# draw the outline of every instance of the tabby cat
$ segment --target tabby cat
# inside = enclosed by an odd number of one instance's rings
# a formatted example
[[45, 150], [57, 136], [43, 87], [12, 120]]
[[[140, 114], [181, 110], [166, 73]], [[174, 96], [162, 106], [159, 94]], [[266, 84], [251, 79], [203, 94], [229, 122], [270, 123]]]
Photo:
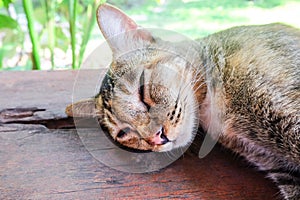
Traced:
[[235, 27], [209, 36], [193, 42], [188, 41], [184, 42], [170, 43], [154, 36], [148, 30], [140, 28], [132, 19], [116, 8], [107, 4], [103, 4], [98, 8], [97, 17], [99, 26], [113, 53], [113, 61], [103, 81], [99, 94], [93, 99], [76, 103], [67, 107], [66, 111], [69, 116], [81, 116], [84, 112], [98, 117], [101, 125], [111, 136], [117, 142], [128, 147], [141, 150], [164, 151], [182, 147], [191, 143], [198, 122], [206, 132], [224, 146], [244, 157], [261, 170], [267, 172], [269, 177], [277, 183], [282, 195], [286, 199], [300, 199], [300, 31], [289, 26], [277, 23], [265, 25]]

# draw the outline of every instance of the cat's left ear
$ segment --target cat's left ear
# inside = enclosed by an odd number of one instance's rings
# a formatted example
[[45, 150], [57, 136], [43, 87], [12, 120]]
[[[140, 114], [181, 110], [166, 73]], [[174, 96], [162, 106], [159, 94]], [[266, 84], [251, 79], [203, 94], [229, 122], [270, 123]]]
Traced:
[[115, 7], [108, 4], [103, 4], [98, 7], [97, 13], [97, 19], [99, 27], [105, 38], [109, 44], [114, 54], [125, 53], [136, 48], [140, 48], [144, 45], [153, 41], [154, 40], [151, 34], [147, 31], [145, 29], [141, 29], [133, 20], [121, 11]]

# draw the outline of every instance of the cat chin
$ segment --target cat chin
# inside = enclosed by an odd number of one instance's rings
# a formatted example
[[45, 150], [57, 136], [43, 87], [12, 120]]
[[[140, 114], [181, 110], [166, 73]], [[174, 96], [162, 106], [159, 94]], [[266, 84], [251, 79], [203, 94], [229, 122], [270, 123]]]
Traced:
[[187, 146], [188, 144], [189, 146], [190, 142], [184, 143], [185, 144], [176, 145], [176, 143], [170, 142], [172, 143], [168, 143], [163, 145], [155, 146], [152, 150], [152, 151], [157, 152], [166, 152], [176, 149], [181, 148], [185, 149]]
[[163, 145], [155, 146], [153, 150], [153, 151], [158, 152], [165, 152], [170, 151], [174, 149], [174, 144], [172, 142], [168, 142], [170, 143], [167, 143]]
[[[165, 152], [173, 150], [179, 148], [184, 148], [191, 143], [192, 139], [193, 139], [192, 134], [183, 134], [186, 136], [183, 138], [181, 136], [181, 138], [180, 142], [177, 141], [179, 140], [176, 140], [172, 142], [167, 143], [163, 145], [158, 145], [154, 147], [152, 151], [159, 152]], [[185, 140], [181, 140], [183, 139], [184, 139]]]

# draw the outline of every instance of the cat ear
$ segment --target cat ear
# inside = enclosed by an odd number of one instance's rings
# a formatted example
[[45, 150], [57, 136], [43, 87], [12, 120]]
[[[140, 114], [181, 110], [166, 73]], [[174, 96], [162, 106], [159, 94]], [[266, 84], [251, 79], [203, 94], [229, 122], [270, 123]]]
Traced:
[[87, 99], [69, 105], [66, 107], [65, 112], [69, 117], [94, 117], [98, 115], [96, 107], [96, 103], [95, 99]]
[[152, 36], [149, 32], [144, 29], [139, 28], [137, 24], [130, 18], [120, 10], [108, 4], [103, 4], [98, 7], [97, 13], [97, 19], [99, 27], [105, 38], [109, 44], [114, 54], [125, 53], [136, 48], [140, 48], [144, 45], [154, 40]]

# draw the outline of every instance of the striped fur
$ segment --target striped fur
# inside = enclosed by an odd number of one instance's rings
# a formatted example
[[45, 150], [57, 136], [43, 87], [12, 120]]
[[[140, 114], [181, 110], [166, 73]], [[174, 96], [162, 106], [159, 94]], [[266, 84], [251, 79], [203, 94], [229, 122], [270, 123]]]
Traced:
[[189, 41], [174, 43], [169, 43], [154, 37], [147, 30], [141, 29], [132, 20], [119, 10], [109, 5], [105, 4], [98, 9], [98, 23], [113, 52], [113, 62], [104, 80], [100, 91], [96, 98], [96, 108], [101, 125], [109, 132], [113, 139], [125, 146], [141, 150], [164, 151], [189, 145], [193, 138], [193, 133], [197, 126], [198, 121], [204, 130], [223, 145], [245, 158], [259, 169], [267, 172], [269, 177], [277, 183], [284, 199], [293, 200], [300, 199], [300, 30], [281, 24], [275, 24], [237, 27], [220, 32], [194, 42]]

